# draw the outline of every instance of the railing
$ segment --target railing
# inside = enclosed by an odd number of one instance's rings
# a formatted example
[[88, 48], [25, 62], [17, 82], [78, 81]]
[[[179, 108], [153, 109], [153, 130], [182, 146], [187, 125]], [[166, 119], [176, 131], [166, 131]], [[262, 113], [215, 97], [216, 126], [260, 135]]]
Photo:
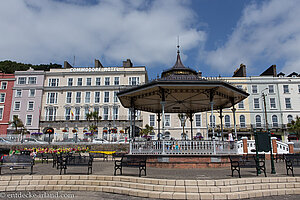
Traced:
[[130, 142], [130, 149], [131, 154], [179, 154], [177, 155], [186, 154], [237, 154], [236, 142], [222, 141], [214, 141], [210, 140], [202, 141], [178, 140], [152, 140], [150, 141], [146, 141]]
[[[40, 117], [40, 121], [87, 121], [85, 115], [78, 116], [78, 117], [74, 115], [74, 116], [42, 116]], [[118, 115], [118, 116], [115, 120], [129, 120], [131, 119], [127, 116], [129, 115]], [[107, 119], [102, 116], [101, 120], [99, 120], [99, 122], [101, 121], [110, 120], [114, 120], [114, 116], [113, 118], [113, 115], [108, 115]], [[142, 116], [141, 115], [136, 117], [136, 120], [142, 120]], [[92, 121], [96, 121], [93, 119], [89, 120]]]
[[[277, 147], [277, 153], [280, 154], [285, 154], [289, 153], [289, 149], [288, 144], [280, 141], [276, 141]], [[255, 140], [247, 140], [247, 145], [248, 153], [255, 153]], [[243, 143], [241, 140], [237, 142], [237, 151], [239, 154], [243, 154], [244, 153], [243, 150]], [[273, 153], [273, 148], [272, 151]]]

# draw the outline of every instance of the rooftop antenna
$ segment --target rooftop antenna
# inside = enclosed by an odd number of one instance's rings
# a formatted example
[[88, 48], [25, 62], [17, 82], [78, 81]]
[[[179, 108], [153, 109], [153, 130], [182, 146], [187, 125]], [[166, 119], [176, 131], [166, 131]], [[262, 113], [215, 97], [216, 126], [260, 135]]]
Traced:
[[177, 36], [177, 49], [178, 47], [177, 53], [179, 54], [180, 53], [179, 48], [180, 48], [179, 41], [179, 36]]

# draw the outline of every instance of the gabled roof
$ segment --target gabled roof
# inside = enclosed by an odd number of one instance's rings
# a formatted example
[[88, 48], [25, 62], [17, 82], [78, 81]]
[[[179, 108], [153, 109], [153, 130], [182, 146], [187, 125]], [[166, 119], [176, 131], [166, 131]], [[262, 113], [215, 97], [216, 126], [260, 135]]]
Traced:
[[290, 74], [286, 77], [298, 76], [298, 73], [294, 72]]
[[261, 74], [259, 75], [262, 76], [271, 76], [276, 77], [277, 75], [276, 69], [276, 65], [271, 65], [270, 67]]

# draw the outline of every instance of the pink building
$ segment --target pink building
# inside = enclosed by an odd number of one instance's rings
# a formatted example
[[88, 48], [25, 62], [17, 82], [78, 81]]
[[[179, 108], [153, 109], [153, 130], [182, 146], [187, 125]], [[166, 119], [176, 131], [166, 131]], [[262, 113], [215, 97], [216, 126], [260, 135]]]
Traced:
[[14, 74], [10, 74], [0, 73], [0, 135], [6, 135], [7, 133], [7, 129], [9, 125], [11, 108], [13, 92], [13, 89], [15, 78]]

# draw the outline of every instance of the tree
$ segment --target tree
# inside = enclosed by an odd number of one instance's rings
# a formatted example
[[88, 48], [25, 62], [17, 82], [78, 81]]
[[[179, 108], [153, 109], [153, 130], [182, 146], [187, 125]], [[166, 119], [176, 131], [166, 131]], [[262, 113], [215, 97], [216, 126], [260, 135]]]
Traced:
[[149, 124], [146, 124], [144, 129], [141, 129], [140, 134], [140, 136], [144, 137], [142, 136], [148, 136], [148, 134], [152, 133], [154, 129], [153, 127], [148, 125]]
[[19, 117], [15, 115], [13, 117], [13, 121], [9, 122], [10, 125], [15, 128], [14, 134], [21, 134], [21, 142], [23, 142], [23, 134], [27, 132], [26, 128], [25, 128], [23, 123], [21, 119], [17, 118]]
[[287, 124], [288, 128], [288, 129], [290, 132], [294, 132], [299, 140], [300, 136], [300, 117], [298, 116], [296, 116], [296, 120], [292, 120], [291, 123]]
[[[89, 125], [89, 131], [91, 131], [91, 136], [95, 134], [94, 133], [98, 131], [98, 124], [99, 122], [102, 118], [97, 111], [93, 111], [95, 112], [90, 112], [86, 114], [86, 119], [90, 122], [88, 123], [92, 122], [92, 124]], [[94, 122], [96, 123], [94, 125], [93, 121]]]

